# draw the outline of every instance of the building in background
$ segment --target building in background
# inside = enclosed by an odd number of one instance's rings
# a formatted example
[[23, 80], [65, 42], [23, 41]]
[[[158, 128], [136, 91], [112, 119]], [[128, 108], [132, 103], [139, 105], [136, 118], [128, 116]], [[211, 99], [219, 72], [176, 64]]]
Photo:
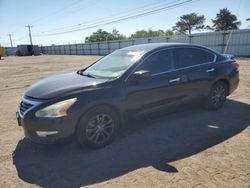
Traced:
[[16, 55], [21, 56], [27, 56], [36, 55], [40, 55], [40, 47], [39, 49], [38, 45], [18, 45], [17, 48]]

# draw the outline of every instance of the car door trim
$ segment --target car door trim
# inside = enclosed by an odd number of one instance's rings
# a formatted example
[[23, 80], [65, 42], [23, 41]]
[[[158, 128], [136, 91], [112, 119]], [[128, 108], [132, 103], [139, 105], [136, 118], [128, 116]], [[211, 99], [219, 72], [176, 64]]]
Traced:
[[207, 73], [212, 72], [216, 71], [215, 70], [215, 68], [210, 68], [206, 70]]
[[179, 76], [178, 78], [171, 79], [170, 78], [169, 83], [173, 83], [181, 81], [180, 80]]
[[[203, 50], [214, 55], [214, 57], [213, 61], [200, 64], [188, 66], [180, 68], [175, 69], [175, 67], [173, 67], [173, 69], [166, 71], [161, 72], [153, 74], [151, 75], [154, 76], [155, 76], [171, 72], [185, 69], [189, 68], [196, 67], [203, 65], [214, 63], [215, 63], [217, 59], [217, 55], [213, 52], [205, 48], [193, 46], [180, 46], [176, 47], [168, 47], [161, 49], [158, 50], [152, 53], [147, 57], [144, 59], [139, 63], [138, 64], [130, 73], [125, 79], [124, 81], [127, 82], [129, 78], [140, 65], [142, 64], [150, 57], [154, 54], [160, 51], [167, 50], [182, 48], [193, 48], [201, 50]], [[173, 59], [173, 64], [175, 63]]]

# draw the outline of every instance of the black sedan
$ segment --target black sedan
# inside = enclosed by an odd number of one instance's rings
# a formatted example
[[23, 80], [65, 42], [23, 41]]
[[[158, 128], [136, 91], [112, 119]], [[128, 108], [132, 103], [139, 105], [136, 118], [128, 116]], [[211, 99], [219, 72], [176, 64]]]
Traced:
[[233, 59], [202, 46], [196, 45], [173, 43], [153, 43], [127, 47], [116, 51], [108, 55], [86, 68], [78, 71], [49, 77], [42, 80], [31, 86], [25, 94], [20, 104], [20, 108], [17, 114], [18, 124], [24, 128], [25, 136], [31, 140], [38, 143], [54, 143], [66, 138], [73, 136], [77, 138], [80, 144], [93, 148], [97, 148], [105, 146], [113, 140], [124, 119], [149, 114], [171, 108], [180, 104], [193, 101], [200, 100], [205, 108], [215, 110], [223, 106], [227, 96], [233, 92], [237, 87], [239, 82], [239, 73], [238, 69], [239, 65]]

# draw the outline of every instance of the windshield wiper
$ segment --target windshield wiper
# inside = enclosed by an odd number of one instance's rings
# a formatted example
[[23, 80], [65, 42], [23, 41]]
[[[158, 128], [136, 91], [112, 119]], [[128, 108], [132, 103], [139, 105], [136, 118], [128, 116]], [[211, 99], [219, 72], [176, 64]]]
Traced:
[[88, 73], [84, 73], [86, 72], [79, 70], [81, 71], [77, 71], [78, 74], [84, 76], [86, 76], [92, 78], [96, 78], [96, 77]]
[[96, 78], [96, 77], [92, 75], [87, 73], [83, 73], [83, 75], [91, 78]]

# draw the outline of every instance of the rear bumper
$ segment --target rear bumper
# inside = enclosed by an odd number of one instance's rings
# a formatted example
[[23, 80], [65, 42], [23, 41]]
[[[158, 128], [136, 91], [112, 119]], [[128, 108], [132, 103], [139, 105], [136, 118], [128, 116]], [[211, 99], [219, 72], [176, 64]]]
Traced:
[[233, 73], [235, 74], [232, 76], [230, 76], [229, 83], [230, 84], [229, 89], [229, 95], [235, 91], [238, 87], [239, 83], [239, 72], [238, 71]]

